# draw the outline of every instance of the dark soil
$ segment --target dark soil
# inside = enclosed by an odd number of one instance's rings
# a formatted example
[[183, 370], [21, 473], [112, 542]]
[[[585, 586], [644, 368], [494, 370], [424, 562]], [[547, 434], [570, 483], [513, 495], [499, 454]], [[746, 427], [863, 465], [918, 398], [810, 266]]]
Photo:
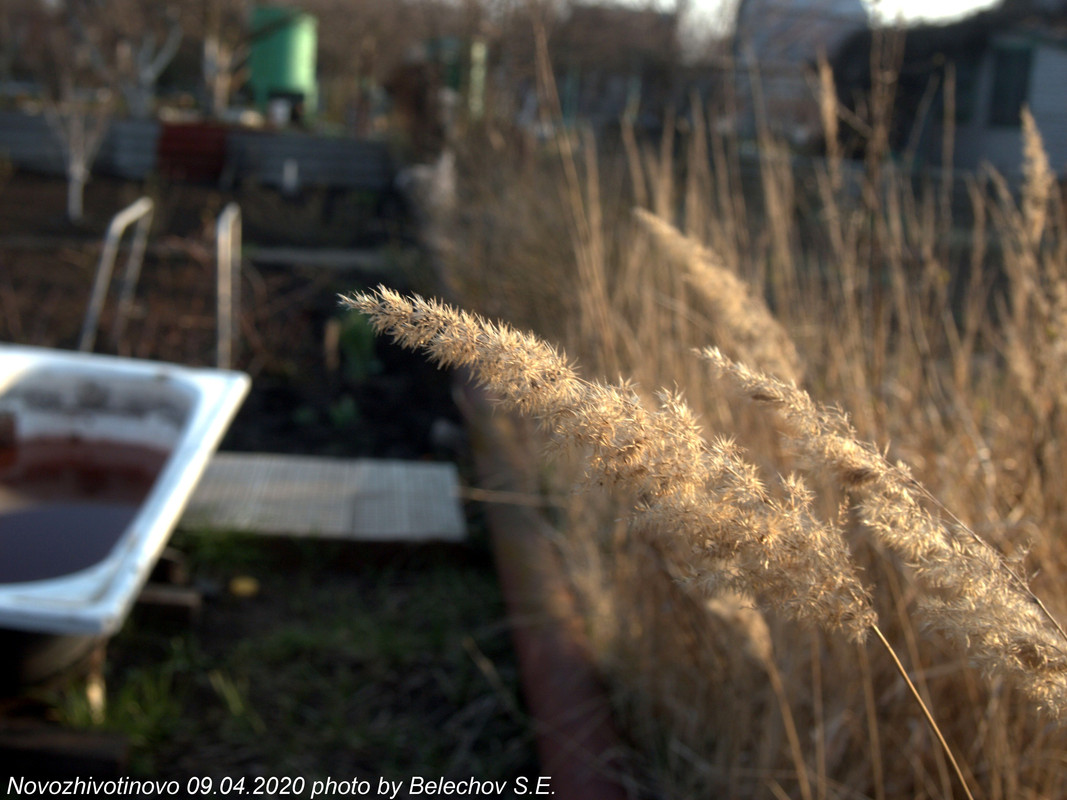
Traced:
[[[529, 729], [521, 704], [509, 633], [493, 573], [478, 549], [454, 550], [312, 544], [181, 532], [175, 542], [189, 555], [192, 579], [205, 593], [205, 609], [192, 631], [165, 625], [150, 608], [139, 608], [109, 650], [113, 724], [132, 735], [134, 773], [184, 781], [193, 776], [228, 778], [287, 775], [315, 779], [399, 780], [429, 774], [502, 780], [538, 774]], [[255, 596], [236, 596], [227, 588], [235, 578], [255, 580]]]
[[[174, 541], [188, 552], [192, 583], [205, 591], [205, 609], [194, 627], [175, 630], [136, 616], [110, 645], [107, 678], [112, 725], [131, 735], [134, 771], [162, 776], [275, 774], [402, 778], [436, 769], [435, 775], [505, 779], [537, 772], [528, 730], [518, 706], [514, 659], [487, 549], [472, 516], [472, 545], [456, 550], [375, 549], [248, 540], [202, 532], [182, 532]], [[465, 460], [448, 376], [416, 356], [368, 334], [365, 323], [340, 309], [337, 294], [384, 283], [400, 288], [433, 291], [397, 205], [371, 198], [306, 196], [289, 201], [267, 192], [227, 195], [212, 187], [181, 185], [140, 186], [94, 177], [86, 193], [87, 222], [77, 227], [64, 221], [65, 183], [59, 179], [16, 173], [0, 186], [0, 341], [72, 349], [76, 346], [107, 222], [114, 213], [147, 191], [158, 206], [132, 317], [120, 342], [112, 341], [113, 301], [106, 306], [96, 350], [192, 365], [213, 365], [215, 357], [214, 219], [230, 198], [241, 202], [246, 244], [384, 247], [385, 263], [378, 273], [246, 263], [241, 290], [241, 339], [236, 366], [252, 375], [252, 389], [223, 443], [222, 449], [387, 458]], [[227, 588], [233, 577], [252, 577], [258, 590], [253, 597], [235, 597]], [[67, 693], [51, 714], [78, 721], [77, 704]]]
[[[357, 221], [367, 231], [363, 245], [385, 248], [385, 269], [377, 273], [309, 267], [294, 263], [279, 267], [246, 263], [241, 290], [241, 337], [236, 366], [252, 375], [254, 385], [222, 448], [375, 457], [420, 458], [436, 455], [429, 434], [436, 419], [458, 424], [447, 377], [418, 356], [359, 330], [360, 320], [342, 311], [337, 295], [381, 283], [432, 292], [413, 275], [421, 268], [408, 238], [382, 239], [387, 228], [403, 237], [403, 222], [377, 225]], [[91, 181], [87, 195], [88, 220], [77, 228], [64, 221], [64, 182], [17, 173], [0, 190], [0, 341], [75, 349], [96, 271], [102, 235], [110, 216], [140, 195], [144, 188], [104, 178]], [[121, 342], [112, 341], [114, 302], [125, 261], [120, 253], [95, 350], [192, 365], [214, 365], [216, 342], [215, 281], [213, 226], [216, 213], [232, 196], [207, 187], [153, 187], [158, 209], [133, 311]], [[247, 197], [237, 195], [245, 222], [245, 243], [255, 247], [254, 229], [274, 224], [272, 239], [292, 247], [306, 246], [300, 237], [316, 217], [303, 215], [287, 240], [280, 219], [286, 201], [271, 192]], [[352, 244], [347, 235], [331, 242], [320, 230], [317, 243]], [[314, 202], [306, 198], [291, 201], [297, 211]]]

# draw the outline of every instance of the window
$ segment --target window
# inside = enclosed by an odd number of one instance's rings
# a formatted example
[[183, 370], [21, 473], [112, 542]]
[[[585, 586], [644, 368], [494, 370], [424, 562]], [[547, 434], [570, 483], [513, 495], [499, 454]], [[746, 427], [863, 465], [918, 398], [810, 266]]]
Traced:
[[972, 54], [967, 54], [955, 62], [952, 73], [954, 80], [955, 121], [959, 124], [964, 125], [971, 123], [976, 116], [978, 78], [980, 69], [980, 61], [978, 57]]
[[1031, 48], [999, 46], [993, 50], [993, 80], [989, 121], [991, 126], [1019, 127], [1021, 111], [1028, 98], [1032, 57]]

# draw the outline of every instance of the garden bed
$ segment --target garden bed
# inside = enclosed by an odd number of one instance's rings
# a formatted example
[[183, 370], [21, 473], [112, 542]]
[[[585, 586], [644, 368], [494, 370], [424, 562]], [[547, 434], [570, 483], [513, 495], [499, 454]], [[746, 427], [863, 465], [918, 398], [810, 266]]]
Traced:
[[[289, 774], [401, 779], [415, 773], [503, 779], [537, 775], [538, 766], [519, 692], [506, 615], [476, 511], [471, 509], [472, 538], [465, 548], [438, 549], [359, 546], [240, 537], [216, 531], [181, 531], [173, 541], [188, 556], [189, 580], [205, 599], [195, 622], [176, 628], [137, 612], [111, 644], [106, 670], [109, 712], [105, 725], [130, 735], [133, 771], [158, 776]], [[241, 348], [235, 365], [253, 376], [252, 389], [221, 449], [353, 457], [456, 460], [466, 470], [463, 440], [453, 435], [462, 420], [451, 399], [449, 378], [419, 357], [367, 336], [360, 323], [337, 308], [337, 293], [385, 282], [407, 289], [418, 254], [383, 237], [388, 228], [403, 235], [402, 221], [362, 221], [370, 244], [384, 248], [386, 269], [379, 273], [334, 272], [298, 264], [246, 268], [242, 287]], [[74, 348], [92, 283], [102, 232], [111, 216], [142, 193], [143, 187], [94, 178], [87, 193], [88, 221], [75, 229], [62, 220], [66, 186], [59, 180], [15, 173], [0, 189], [0, 340], [60, 348]], [[206, 186], [155, 187], [157, 215], [134, 309], [122, 342], [109, 341], [110, 309], [104, 311], [98, 350], [194, 365], [211, 365], [215, 351], [213, 231], [214, 216], [230, 198], [240, 201], [250, 232], [283, 216], [285, 201], [273, 195], [230, 197]], [[49, 715], [80, 726], [93, 724], [82, 692], [61, 689], [37, 696]], [[336, 217], [317, 227], [312, 242], [303, 241], [297, 224], [287, 245], [353, 244], [331, 238]], [[292, 219], [313, 227], [318, 197], [293, 200]], [[36, 702], [8, 704], [8, 714], [42, 710]], [[363, 200], [335, 198], [333, 214]]]

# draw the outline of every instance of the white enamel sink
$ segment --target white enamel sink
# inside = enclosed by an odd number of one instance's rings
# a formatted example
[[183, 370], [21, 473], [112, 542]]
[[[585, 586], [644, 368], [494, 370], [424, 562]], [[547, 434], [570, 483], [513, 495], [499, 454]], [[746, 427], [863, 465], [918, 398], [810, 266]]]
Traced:
[[[135, 359], [0, 344], [0, 525], [7, 513], [6, 531], [0, 537], [0, 629], [50, 635], [108, 637], [120, 628], [155, 564], [198, 481], [249, 389], [249, 376], [239, 372], [189, 367]], [[85, 526], [69, 518], [40, 540], [47, 553], [33, 553], [38, 537], [25, 538], [19, 521], [18, 481], [4, 485], [4, 452], [9, 466], [20, 450], [40, 442], [74, 442], [82, 453], [154, 452], [160, 455], [138, 503], [130, 505], [129, 520], [117, 526], [113, 539], [70, 573], [41, 576], [49, 570], [19, 574], [20, 563], [40, 562], [57, 565], [85, 538]], [[62, 502], [38, 498], [36, 507]]]

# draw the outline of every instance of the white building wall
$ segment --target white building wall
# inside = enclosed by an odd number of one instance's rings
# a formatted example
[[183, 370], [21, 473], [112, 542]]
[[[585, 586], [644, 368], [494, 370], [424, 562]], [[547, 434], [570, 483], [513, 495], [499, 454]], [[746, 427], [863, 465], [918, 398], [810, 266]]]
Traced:
[[[982, 60], [975, 88], [976, 94], [973, 117], [967, 124], [958, 126], [955, 149], [955, 163], [958, 168], [973, 170], [984, 164], [990, 165], [1007, 178], [1014, 181], [1022, 178], [1022, 127], [1003, 127], [990, 125], [994, 56], [989, 51]], [[1043, 138], [1052, 168], [1061, 176], [1067, 174], [1067, 50], [1050, 44], [1035, 43], [1031, 65], [1028, 104]]]
[[[809, 65], [815, 62], [821, 52], [830, 55], [847, 36], [869, 25], [868, 11], [861, 0], [740, 0], [736, 16], [734, 51], [737, 73], [736, 77], [741, 129], [746, 134], [754, 133], [757, 116], [762, 112], [771, 128], [788, 136], [803, 139], [818, 131], [818, 107], [808, 76]], [[760, 101], [763, 109], [755, 108]]]
[[1051, 46], [1041, 46], [1034, 54], [1034, 71], [1031, 77], [1030, 96], [1030, 108], [1042, 137], [1052, 169], [1062, 176], [1067, 174], [1067, 49]]

